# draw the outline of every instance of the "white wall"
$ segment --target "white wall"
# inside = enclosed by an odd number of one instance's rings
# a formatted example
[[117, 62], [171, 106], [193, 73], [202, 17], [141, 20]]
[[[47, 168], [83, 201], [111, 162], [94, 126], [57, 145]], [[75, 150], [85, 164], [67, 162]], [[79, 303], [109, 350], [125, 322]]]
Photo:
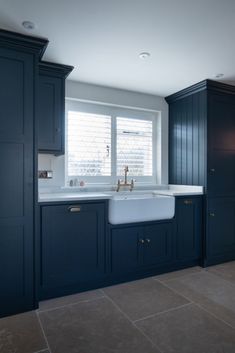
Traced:
[[[168, 184], [168, 106], [163, 97], [118, 89], [99, 86], [67, 80], [66, 83], [66, 97], [69, 98], [87, 101], [94, 101], [102, 103], [106, 103], [116, 105], [158, 111], [161, 113], [161, 123], [162, 121], [161, 132], [162, 145], [161, 154], [162, 165], [161, 176], [161, 184]], [[64, 186], [64, 156], [57, 157], [50, 155], [45, 155], [39, 154], [38, 165], [40, 170], [48, 169], [53, 171], [53, 179], [49, 180], [39, 180], [39, 187], [50, 187], [55, 186], [57, 187]]]

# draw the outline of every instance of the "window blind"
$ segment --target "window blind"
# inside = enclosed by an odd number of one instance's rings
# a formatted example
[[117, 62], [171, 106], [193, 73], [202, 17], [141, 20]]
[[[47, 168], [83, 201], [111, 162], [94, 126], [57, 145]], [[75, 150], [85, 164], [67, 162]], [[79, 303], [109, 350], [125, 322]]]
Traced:
[[123, 175], [123, 167], [127, 164], [129, 168], [129, 175], [134, 176], [152, 176], [152, 159], [153, 161], [152, 152], [152, 131], [153, 129], [151, 120], [144, 120], [121, 117], [117, 117], [117, 175]]
[[111, 117], [106, 115], [94, 114], [72, 111], [68, 111], [67, 132], [67, 150], [68, 176], [111, 176]]

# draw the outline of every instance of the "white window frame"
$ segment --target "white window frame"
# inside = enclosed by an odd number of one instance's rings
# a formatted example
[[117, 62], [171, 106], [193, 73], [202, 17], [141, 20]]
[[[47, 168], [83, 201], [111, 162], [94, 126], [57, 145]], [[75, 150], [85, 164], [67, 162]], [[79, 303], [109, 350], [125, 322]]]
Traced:
[[[124, 170], [122, 175], [116, 175], [116, 118], [121, 117], [145, 120], [151, 120], [153, 125], [152, 126], [153, 131], [152, 138], [152, 166], [153, 176], [129, 176], [129, 179], [135, 179], [135, 185], [155, 185], [160, 183], [161, 165], [161, 116], [160, 112], [154, 110], [138, 109], [130, 107], [120, 106], [95, 102], [88, 102], [75, 99], [66, 98], [65, 113], [65, 186], [69, 186], [69, 181], [76, 178], [80, 181], [83, 180], [86, 184], [99, 186], [106, 185], [114, 185], [117, 183], [117, 179], [122, 178], [123, 180]], [[77, 111], [86, 113], [106, 115], [111, 116], [111, 176], [77, 176], [69, 177], [67, 173], [68, 169], [68, 113], [70, 111]]]

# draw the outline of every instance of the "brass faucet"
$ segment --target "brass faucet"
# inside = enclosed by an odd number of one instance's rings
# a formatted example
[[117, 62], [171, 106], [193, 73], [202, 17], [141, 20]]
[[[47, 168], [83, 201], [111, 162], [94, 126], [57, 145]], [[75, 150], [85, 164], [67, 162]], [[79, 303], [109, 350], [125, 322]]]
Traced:
[[125, 187], [128, 186], [130, 187], [130, 191], [132, 191], [134, 187], [134, 179], [132, 179], [130, 183], [127, 180], [127, 174], [129, 171], [129, 170], [128, 166], [125, 166], [124, 171], [124, 184], [119, 178], [117, 183], [117, 187], [116, 191], [118, 192], [119, 191], [121, 187]]

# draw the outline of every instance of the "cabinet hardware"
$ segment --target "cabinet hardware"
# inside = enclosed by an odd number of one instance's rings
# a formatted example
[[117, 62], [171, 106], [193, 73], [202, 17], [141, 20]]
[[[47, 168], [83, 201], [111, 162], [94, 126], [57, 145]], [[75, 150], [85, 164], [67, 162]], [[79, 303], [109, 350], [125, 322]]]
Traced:
[[139, 243], [142, 244], [146, 243], [145, 242], [145, 240], [143, 239], [139, 239]]
[[210, 170], [211, 173], [214, 173], [216, 171], [214, 170], [216, 169], [212, 168]]
[[193, 201], [191, 200], [184, 200], [184, 204], [188, 205], [193, 203]]
[[215, 217], [215, 213], [211, 212], [209, 215], [212, 217]]
[[152, 241], [148, 238], [146, 239], [145, 239], [147, 243], [150, 243]]
[[68, 209], [69, 212], [80, 212], [81, 211], [81, 207], [79, 206], [70, 206]]

